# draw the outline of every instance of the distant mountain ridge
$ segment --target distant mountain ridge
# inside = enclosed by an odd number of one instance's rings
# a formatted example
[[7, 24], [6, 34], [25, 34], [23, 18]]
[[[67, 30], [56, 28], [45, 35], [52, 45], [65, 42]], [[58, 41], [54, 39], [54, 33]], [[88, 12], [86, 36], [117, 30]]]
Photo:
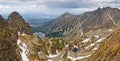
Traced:
[[43, 32], [45, 32], [46, 36], [53, 37], [66, 37], [64, 38], [69, 37], [69, 38], [73, 37], [77, 37], [79, 38], [81, 34], [89, 31], [94, 30], [106, 28], [109, 29], [113, 27], [118, 27], [120, 24], [120, 10], [117, 8], [103, 7], [104, 8], [99, 8], [96, 10], [84, 13], [80, 15], [73, 15], [69, 13], [65, 13], [52, 21], [50, 22], [52, 23], [48, 23], [50, 24], [46, 27], [45, 28]]

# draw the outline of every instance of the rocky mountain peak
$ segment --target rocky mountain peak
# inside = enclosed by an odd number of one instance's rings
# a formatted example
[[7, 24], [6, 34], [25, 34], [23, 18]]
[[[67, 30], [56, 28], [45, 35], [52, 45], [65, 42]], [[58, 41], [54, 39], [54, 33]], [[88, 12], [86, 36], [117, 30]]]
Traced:
[[15, 11], [11, 13], [10, 14], [8, 17], [8, 21], [17, 21], [15, 20], [19, 21], [23, 21], [23, 20], [22, 16], [17, 12]]
[[103, 10], [110, 9], [114, 9], [110, 7], [105, 7], [101, 8], [99, 6], [97, 10], [101, 9]]
[[68, 12], [65, 12], [64, 14], [59, 17], [63, 17], [68, 18], [72, 16], [74, 16]]
[[102, 8], [98, 7], [98, 9], [94, 11], [101, 12], [101, 11], [103, 12], [107, 11], [105, 12], [110, 11], [120, 11], [118, 8], [104, 7]]
[[114, 8], [108, 7], [103, 7], [104, 10], [116, 10], [114, 9], [118, 10], [118, 8]]
[[17, 12], [15, 11], [10, 14], [11, 15], [19, 15], [19, 16], [21, 15]]
[[18, 38], [17, 31], [13, 28], [15, 27], [11, 27], [10, 23], [9, 25], [8, 22], [9, 21], [5, 20], [4, 19], [0, 14], [0, 61], [21, 61], [21, 59], [19, 51], [20, 51], [17, 46], [17, 42], [16, 44]]
[[62, 15], [73, 15], [68, 12], [66, 12]]
[[18, 12], [13, 12], [9, 15], [8, 19], [8, 23], [18, 31], [22, 33], [28, 34], [32, 34], [32, 32], [31, 28], [27, 22], [25, 22], [25, 21], [22, 17]]

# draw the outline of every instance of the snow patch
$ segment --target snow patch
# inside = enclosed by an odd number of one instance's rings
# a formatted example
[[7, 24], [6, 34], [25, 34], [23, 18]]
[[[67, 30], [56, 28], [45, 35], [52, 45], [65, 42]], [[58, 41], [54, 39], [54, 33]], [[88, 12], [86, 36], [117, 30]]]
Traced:
[[91, 38], [86, 38], [86, 39], [81, 42], [83, 43], [88, 42], [90, 39]]
[[26, 34], [25, 33], [21, 34], [19, 31], [18, 34], [19, 35], [25, 36]]
[[48, 57], [50, 58], [54, 58], [58, 56], [59, 54], [54, 55], [50, 54], [49, 55]]
[[68, 58], [73, 61], [80, 60], [90, 56], [92, 55], [81, 56], [77, 57], [76, 58], [69, 55], [69, 51], [68, 54], [67, 58]]
[[55, 55], [49, 54], [49, 56], [46, 56], [49, 58], [51, 58], [47, 60], [49, 61], [53, 61], [52, 58], [54, 58], [60, 55], [60, 53], [59, 53]]
[[41, 58], [48, 58], [45, 54], [40, 51], [39, 53], [38, 51], [38, 56]]
[[84, 48], [86, 49], [90, 48], [90, 47], [95, 45], [95, 43], [92, 43], [88, 46]]
[[48, 59], [48, 61], [54, 61], [52, 59]]
[[91, 50], [97, 50], [99, 48], [96, 47]]
[[64, 46], [68, 48], [69, 46], [69, 45], [68, 43], [67, 45]]
[[59, 54], [59, 52], [60, 51], [56, 50], [56, 53]]
[[22, 36], [25, 36], [27, 34], [23, 33]]
[[20, 32], [18, 32], [18, 35], [20, 35]]
[[85, 56], [80, 56], [75, 59], [78, 60], [91, 56], [92, 55], [87, 55]]
[[67, 58], [68, 58], [73, 61], [75, 61], [75, 57], [70, 56], [70, 52], [68, 52]]
[[101, 38], [96, 41], [98, 44], [98, 42], [102, 42], [105, 38]]
[[93, 37], [100, 38], [98, 37], [100, 36], [96, 35]]
[[78, 46], [74, 45], [74, 48], [78, 48]]
[[108, 30], [111, 32], [114, 30], [110, 29]]
[[80, 36], [82, 37], [83, 35], [83, 31]]
[[49, 41], [50, 45], [52, 45], [52, 41], [50, 39]]
[[21, 50], [22, 48], [22, 52], [20, 52], [21, 56], [22, 56], [22, 60], [25, 61], [29, 61], [29, 60], [26, 54], [27, 54], [28, 48], [27, 50], [27, 45], [23, 42], [21, 42], [20, 38], [19, 40], [18, 38], [17, 43], [20, 48]]

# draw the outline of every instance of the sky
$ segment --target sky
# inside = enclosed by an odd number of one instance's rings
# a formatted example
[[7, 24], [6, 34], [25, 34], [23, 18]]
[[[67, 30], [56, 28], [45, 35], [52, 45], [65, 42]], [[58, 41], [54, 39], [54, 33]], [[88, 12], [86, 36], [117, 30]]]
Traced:
[[44, 18], [49, 18], [56, 17], [63, 14], [63, 13], [68, 12], [75, 15], [79, 15], [84, 12], [91, 11], [97, 9], [99, 7], [109, 7], [107, 6], [111, 7], [120, 8], [120, 0], [0, 0], [0, 14], [4, 16], [6, 16], [10, 13], [14, 11], [16, 11], [20, 13], [22, 15], [28, 17]]

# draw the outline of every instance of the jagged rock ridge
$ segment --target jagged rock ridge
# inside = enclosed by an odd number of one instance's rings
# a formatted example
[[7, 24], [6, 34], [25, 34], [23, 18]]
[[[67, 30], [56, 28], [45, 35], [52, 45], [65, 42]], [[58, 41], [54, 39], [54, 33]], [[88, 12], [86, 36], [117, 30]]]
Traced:
[[14, 12], [10, 14], [8, 20], [4, 20], [4, 19], [1, 15], [0, 18], [0, 61], [22, 61], [20, 53], [20, 49], [17, 44], [18, 36], [18, 32], [29, 34], [32, 34], [31, 27], [27, 24], [29, 23], [26, 23], [22, 17], [21, 17], [19, 13], [15, 12]]

